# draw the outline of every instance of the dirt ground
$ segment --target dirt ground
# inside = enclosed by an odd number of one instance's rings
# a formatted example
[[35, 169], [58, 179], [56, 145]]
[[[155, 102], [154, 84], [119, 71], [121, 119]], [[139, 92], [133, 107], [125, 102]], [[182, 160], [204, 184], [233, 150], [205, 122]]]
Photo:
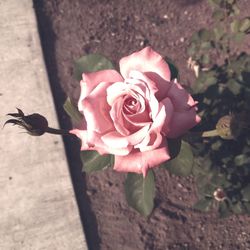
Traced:
[[[34, 0], [45, 59], [54, 96], [61, 126], [69, 129], [70, 123], [62, 108], [64, 102], [67, 95], [77, 99], [79, 95], [79, 84], [73, 77], [73, 61], [85, 54], [97, 52], [105, 55], [115, 62], [134, 51], [139, 50], [146, 45], [150, 45], [162, 55], [167, 56], [174, 60], [179, 69], [182, 83], [191, 84], [194, 79], [192, 73], [186, 67], [187, 56], [186, 51], [190, 37], [194, 31], [211, 24], [210, 14], [211, 10], [206, 1], [198, 0], [119, 0]], [[193, 210], [192, 206], [197, 199], [194, 181], [191, 177], [185, 178], [170, 176], [166, 170], [160, 169], [155, 170], [157, 186], [155, 203], [156, 207], [150, 217], [146, 219], [138, 214], [126, 204], [123, 188], [125, 174], [117, 173], [110, 169], [88, 175], [81, 174], [81, 165], [78, 152], [79, 142], [70, 138], [65, 138], [65, 144], [72, 177], [82, 220], [88, 243], [90, 249], [135, 250], [152, 249], [159, 250], [205, 250], [209, 249], [242, 250], [250, 249], [250, 218], [245, 216], [233, 216], [226, 219], [218, 219], [217, 214], [212, 212], [205, 214]], [[243, 15], [250, 13], [249, 0], [238, 0]]]

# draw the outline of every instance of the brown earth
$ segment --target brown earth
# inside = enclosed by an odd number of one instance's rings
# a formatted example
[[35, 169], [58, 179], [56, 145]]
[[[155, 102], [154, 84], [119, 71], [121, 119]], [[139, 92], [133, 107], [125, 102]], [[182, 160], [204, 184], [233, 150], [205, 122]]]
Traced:
[[[113, 61], [118, 62], [120, 58], [147, 45], [151, 46], [162, 55], [172, 58], [179, 69], [182, 83], [191, 84], [194, 78], [192, 73], [186, 67], [187, 55], [185, 51], [190, 37], [194, 31], [211, 24], [211, 10], [206, 1], [192, 0], [143, 0], [139, 1], [125, 0], [34, 0], [34, 6], [36, 10], [45, 58], [60, 122], [63, 128], [70, 127], [70, 123], [62, 108], [66, 95], [72, 96], [76, 99], [79, 94], [79, 84], [73, 77], [73, 61], [85, 54], [97, 52], [105, 55]], [[155, 170], [157, 184], [155, 208], [151, 216], [147, 219], [143, 218], [126, 204], [123, 189], [125, 174], [117, 173], [110, 169], [88, 175], [81, 174], [81, 165], [79, 157], [79, 142], [70, 138], [65, 138], [65, 142], [70, 168], [84, 229], [90, 249], [134, 250], [153, 249], [160, 250], [174, 249], [178, 250], [185, 249], [195, 250], [220, 249], [230, 250], [241, 249], [250, 249], [250, 218], [245, 216], [232, 216], [226, 219], [218, 219], [217, 214], [212, 212], [205, 214], [193, 210], [192, 205], [197, 200], [194, 181], [191, 177], [185, 178], [170, 176], [166, 170], [160, 169]], [[249, 0], [238, 0], [243, 14], [249, 14]]]

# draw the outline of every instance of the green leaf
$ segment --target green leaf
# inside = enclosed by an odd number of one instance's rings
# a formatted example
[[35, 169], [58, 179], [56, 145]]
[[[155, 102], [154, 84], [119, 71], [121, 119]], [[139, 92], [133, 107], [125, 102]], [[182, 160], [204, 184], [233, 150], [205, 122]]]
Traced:
[[196, 82], [192, 88], [194, 94], [195, 93], [199, 93], [204, 91], [208, 89], [208, 87], [212, 86], [212, 85], [216, 84], [218, 79], [217, 80], [216, 72], [212, 70], [210, 71], [204, 72], [200, 72], [198, 79], [197, 78]]
[[225, 33], [225, 31], [223, 27], [224, 26], [218, 26], [214, 28], [213, 31], [215, 39], [218, 41], [222, 38]]
[[201, 49], [204, 50], [208, 50], [212, 48], [212, 46], [211, 42], [202, 42], [200, 46]]
[[193, 165], [193, 159], [194, 161], [193, 154], [191, 148], [191, 147], [187, 142], [183, 141], [182, 140], [180, 152], [177, 157], [171, 160], [164, 163], [164, 167], [170, 171], [173, 174], [180, 176], [187, 176], [191, 174]]
[[248, 156], [245, 154], [239, 154], [241, 155], [237, 155], [234, 159], [234, 164], [237, 166], [242, 166], [246, 164], [249, 164], [250, 163], [250, 159], [249, 156]]
[[237, 202], [236, 204], [232, 204], [231, 207], [231, 211], [232, 209], [233, 213], [237, 214], [241, 214], [244, 213], [244, 207], [243, 207], [241, 202]]
[[209, 211], [210, 207], [211, 207], [212, 203], [213, 200], [210, 198], [203, 198], [201, 199], [194, 204], [193, 208], [200, 211], [205, 212]]
[[103, 56], [98, 54], [90, 54], [82, 57], [75, 62], [74, 73], [75, 78], [79, 81], [82, 79], [82, 73], [87, 72], [94, 72], [107, 69], [114, 69], [113, 63]]
[[208, 54], [203, 54], [205, 55], [202, 55], [200, 60], [202, 64], [209, 64], [210, 60], [210, 58]]
[[149, 170], [146, 177], [144, 179], [143, 175], [139, 174], [132, 173], [128, 173], [125, 183], [125, 193], [128, 204], [141, 214], [144, 216], [149, 216], [152, 211], [154, 206], [155, 184], [155, 180], [154, 175], [152, 170]]
[[243, 205], [247, 213], [250, 214], [250, 203], [248, 202], [244, 202]]
[[233, 20], [233, 21], [230, 25], [231, 31], [235, 33], [237, 33], [239, 30], [240, 23], [239, 20]]
[[236, 42], [243, 42], [241, 41], [245, 38], [246, 34], [241, 32], [240, 32], [236, 34], [235, 35], [233, 38]]
[[178, 74], [178, 69], [174, 63], [173, 60], [167, 57], [165, 57], [164, 60], [168, 63], [171, 74], [171, 80], [176, 79], [178, 79], [179, 73]]
[[211, 39], [211, 35], [212, 35], [210, 31], [205, 29], [201, 29], [198, 33], [201, 40], [204, 41], [210, 41]]
[[113, 165], [114, 161], [114, 156], [112, 155], [100, 155], [97, 151], [91, 150], [87, 150], [89, 151], [82, 151], [81, 150], [80, 155], [83, 165], [83, 171], [87, 173], [91, 173], [91, 172], [100, 170], [105, 169]]
[[242, 194], [244, 200], [250, 202], [250, 185], [249, 183], [246, 187], [241, 190], [241, 194]]
[[239, 15], [240, 14], [240, 10], [235, 3], [232, 7], [233, 13], [235, 15]]
[[63, 107], [66, 112], [70, 117], [72, 121], [73, 124], [76, 124], [82, 121], [83, 117], [83, 115], [78, 111], [77, 107], [74, 106], [71, 101], [69, 97], [68, 97], [65, 102], [63, 106]]
[[168, 149], [169, 147], [169, 153], [171, 157], [171, 159], [174, 159], [179, 153], [181, 149], [182, 142], [180, 138], [177, 138], [173, 139], [167, 139]]
[[225, 16], [223, 11], [221, 10], [215, 10], [212, 15], [212, 19], [213, 17], [216, 21], [220, 21], [223, 20]]
[[217, 5], [217, 6], [221, 4], [222, 0], [208, 0], [209, 3], [213, 6]]
[[241, 20], [239, 28], [239, 31], [244, 32], [248, 31], [250, 28], [250, 18], [246, 18], [242, 20]]
[[195, 55], [197, 53], [197, 49], [195, 44], [193, 41], [188, 48], [187, 51], [188, 55], [191, 56]]
[[221, 218], [225, 218], [229, 216], [231, 213], [230, 209], [228, 205], [225, 201], [221, 202], [219, 204], [219, 214]]
[[235, 81], [234, 79], [230, 79], [227, 83], [227, 87], [234, 95], [238, 95], [241, 91], [242, 88], [240, 84]]

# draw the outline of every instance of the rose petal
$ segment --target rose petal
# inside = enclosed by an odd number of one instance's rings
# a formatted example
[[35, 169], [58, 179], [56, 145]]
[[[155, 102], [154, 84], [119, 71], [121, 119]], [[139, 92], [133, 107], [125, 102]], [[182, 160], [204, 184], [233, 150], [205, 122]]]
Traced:
[[82, 150], [86, 150], [89, 149], [88, 141], [87, 130], [74, 129], [69, 131], [71, 134], [77, 135], [76, 136], [81, 139], [82, 144], [81, 148]]
[[164, 79], [157, 74], [158, 73], [152, 72], [147, 72], [143, 74], [145, 75], [150, 79], [157, 84], [157, 88], [158, 90], [155, 94], [156, 97], [158, 101], [160, 101], [168, 96], [168, 92], [171, 86], [171, 85], [170, 81]]
[[[174, 108], [172, 103], [170, 99], [171, 98], [165, 98], [165, 99], [161, 101], [162, 108], [164, 108], [165, 113], [165, 117], [160, 118], [160, 115], [159, 117], [156, 121], [154, 125], [160, 128], [162, 133], [165, 135], [169, 132], [170, 128], [170, 123], [173, 116]], [[164, 118], [164, 123], [162, 123], [162, 121]], [[162, 116], [164, 115], [162, 114], [161, 114]]]
[[116, 171], [123, 172], [133, 172], [141, 174], [145, 177], [146, 177], [148, 169], [156, 166], [170, 159], [170, 157], [166, 142], [163, 142], [161, 146], [158, 148], [154, 150], [145, 152], [140, 152], [135, 150], [130, 152], [131, 153], [125, 156], [115, 156], [115, 163], [114, 168]]
[[120, 71], [122, 75], [125, 79], [129, 77], [129, 74], [131, 70], [136, 70], [143, 73], [146, 72], [153, 72], [155, 73], [162, 78], [168, 81], [170, 81], [170, 72], [168, 64], [165, 61], [159, 54], [149, 47], [146, 47], [140, 51], [132, 54], [128, 56], [121, 59], [119, 65], [120, 63]]
[[117, 155], [127, 155], [132, 150], [132, 146], [129, 145], [125, 147], [115, 147], [107, 146], [103, 141], [101, 138], [102, 138], [102, 135], [94, 131], [89, 131], [88, 136], [88, 140], [93, 144], [95, 148], [104, 150], [105, 153], [108, 154], [106, 153]]
[[132, 150], [132, 146], [129, 146], [125, 148], [116, 148], [106, 147], [106, 146], [101, 139], [101, 135], [93, 131], [90, 131], [74, 129], [69, 132], [73, 134], [74, 134], [80, 138], [82, 142], [81, 149], [82, 150], [94, 150], [98, 151], [101, 155], [106, 154], [122, 155], [127, 155]]
[[164, 132], [169, 130], [169, 124], [171, 120], [173, 111], [173, 107], [171, 103], [170, 99], [166, 98], [160, 104], [160, 110], [156, 117], [155, 121], [153, 121], [152, 125], [149, 131], [149, 133], [140, 144], [135, 147], [138, 148], [143, 152], [157, 148], [160, 144], [162, 140], [162, 136], [161, 133], [165, 134], [166, 133]]
[[147, 84], [148, 89], [149, 87], [150, 92], [154, 94], [154, 92], [155, 94], [158, 90], [157, 86], [158, 87], [156, 82], [154, 82], [144, 74], [141, 72], [135, 70], [131, 70], [129, 74], [129, 78], [137, 79], [142, 81]]
[[80, 100], [82, 100], [91, 93], [92, 90], [101, 82], [116, 82], [123, 81], [123, 79], [122, 77], [117, 71], [109, 69], [110, 70], [103, 70], [95, 72], [89, 73], [83, 73], [82, 76], [82, 81], [80, 82], [81, 86], [81, 93]]
[[159, 147], [159, 146], [162, 142], [162, 138], [163, 140], [161, 133], [154, 130], [150, 131], [147, 137], [139, 144], [134, 147], [137, 148], [142, 152], [150, 151]]
[[[135, 96], [139, 94], [144, 97], [144, 93], [143, 89], [138, 86], [135, 85], [128, 82], [117, 82], [113, 84], [107, 89], [107, 102], [111, 107], [116, 100], [116, 99], [122, 96], [127, 95]], [[138, 83], [138, 81], [135, 82]]]
[[195, 107], [191, 108], [190, 109], [190, 110], [183, 112], [174, 112], [173, 115], [171, 122], [169, 125], [169, 132], [165, 135], [169, 138], [176, 138], [184, 134], [190, 129], [199, 123], [201, 119], [200, 118], [197, 114], [196, 116], [196, 111]]
[[175, 82], [171, 82], [171, 87], [168, 92], [167, 95], [171, 100], [171, 101], [174, 106], [174, 110], [180, 112], [182, 112], [190, 109], [190, 107], [192, 107], [196, 105], [196, 103], [191, 96], [179, 83]]
[[124, 122], [122, 113], [123, 105], [123, 99], [125, 98], [119, 97], [118, 97], [116, 101], [112, 106], [111, 110], [110, 111], [110, 116], [113, 121], [113, 123], [116, 129], [121, 135], [126, 136], [130, 134], [128, 129]]
[[117, 132], [115, 131], [110, 132], [102, 136], [102, 138], [101, 138], [105, 144], [109, 147], [117, 148], [121, 147], [124, 148], [128, 146], [129, 145], [135, 145], [141, 142], [146, 135], [147, 135], [150, 125], [149, 123], [148, 125], [147, 125], [136, 132], [128, 136], [123, 136]]
[[106, 91], [107, 87], [111, 85], [112, 83], [101, 82], [91, 93], [91, 94], [86, 97], [82, 102], [84, 115], [87, 122], [87, 126], [88, 130], [93, 130], [102, 134], [106, 132], [114, 129], [114, 126], [112, 120], [109, 115], [110, 107], [107, 102], [106, 99]]

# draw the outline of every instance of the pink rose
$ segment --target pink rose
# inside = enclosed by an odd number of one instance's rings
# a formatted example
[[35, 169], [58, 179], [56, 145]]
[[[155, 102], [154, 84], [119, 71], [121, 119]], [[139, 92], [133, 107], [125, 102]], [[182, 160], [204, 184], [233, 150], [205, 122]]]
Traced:
[[115, 154], [115, 159], [114, 169], [118, 171], [142, 173], [146, 177], [147, 170], [165, 161], [170, 159], [167, 141], [167, 138], [175, 138], [185, 133], [199, 122], [200, 118], [196, 114], [196, 103], [193, 99], [181, 85], [175, 81], [170, 81], [170, 71], [168, 65], [161, 56], [149, 47], [147, 47], [120, 60], [120, 68], [121, 74], [114, 70], [104, 70], [92, 73], [85, 73], [82, 75], [81, 88], [81, 93], [78, 105], [79, 111], [83, 113], [85, 120], [83, 123], [83, 129], [75, 129], [70, 132], [80, 137], [82, 143], [81, 150], [96, 150], [101, 154]]

